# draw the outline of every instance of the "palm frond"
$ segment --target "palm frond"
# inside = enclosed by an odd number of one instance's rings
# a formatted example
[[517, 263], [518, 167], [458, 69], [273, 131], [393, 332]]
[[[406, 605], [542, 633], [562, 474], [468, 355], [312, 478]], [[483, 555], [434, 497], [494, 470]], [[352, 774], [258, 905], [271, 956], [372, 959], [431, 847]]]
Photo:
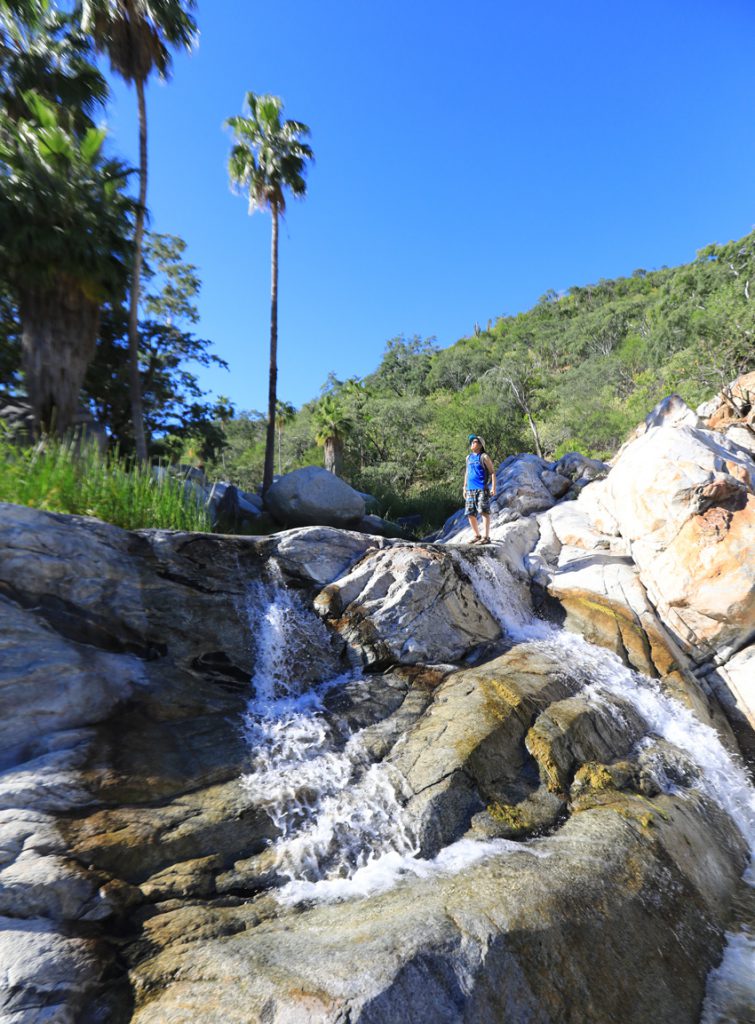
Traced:
[[248, 190], [249, 212], [272, 207], [282, 214], [286, 209], [285, 192], [290, 191], [294, 196], [303, 197], [306, 193], [306, 164], [313, 159], [311, 147], [301, 139], [310, 134], [309, 126], [297, 121], [282, 121], [283, 102], [279, 97], [248, 92], [243, 100], [246, 114], [229, 117], [224, 124], [233, 131], [235, 140], [229, 159], [228, 167], [232, 185], [237, 190]]
[[198, 31], [194, 13], [196, 6], [195, 0], [80, 0], [82, 29], [92, 35], [99, 49], [108, 54], [113, 70], [127, 81], [146, 80], [154, 69], [163, 77], [168, 77], [171, 63], [171, 48], [193, 49], [198, 41]]

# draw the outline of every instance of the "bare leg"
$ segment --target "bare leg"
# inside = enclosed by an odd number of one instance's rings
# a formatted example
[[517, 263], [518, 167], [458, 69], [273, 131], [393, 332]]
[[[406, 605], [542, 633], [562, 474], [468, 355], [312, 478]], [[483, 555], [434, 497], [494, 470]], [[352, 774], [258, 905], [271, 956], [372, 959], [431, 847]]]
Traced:
[[468, 517], [469, 523], [474, 533], [475, 539], [479, 538], [480, 535], [479, 530], [478, 520], [476, 516], [472, 515]]
[[482, 518], [484, 526], [484, 538], [489, 540], [490, 526], [490, 514], [483, 514]]

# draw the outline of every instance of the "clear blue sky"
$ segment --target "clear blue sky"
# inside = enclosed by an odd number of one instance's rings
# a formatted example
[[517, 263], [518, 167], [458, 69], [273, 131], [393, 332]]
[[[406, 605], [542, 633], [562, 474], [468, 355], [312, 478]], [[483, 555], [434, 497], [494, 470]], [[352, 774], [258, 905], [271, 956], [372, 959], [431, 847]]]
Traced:
[[[200, 371], [202, 386], [231, 398], [239, 409], [266, 408], [269, 325], [270, 217], [247, 214], [245, 201], [229, 190], [226, 166], [231, 137], [221, 127], [225, 118], [240, 111], [246, 90], [281, 95], [287, 116], [309, 123], [316, 157], [305, 202], [291, 202], [280, 239], [279, 396], [298, 405], [316, 395], [330, 370], [343, 379], [375, 369], [387, 339], [398, 334], [432, 336], [444, 347], [495, 316], [527, 309], [544, 291], [689, 260], [703, 244], [740, 237], [755, 223], [755, 7], [750, 0], [548, 1], [527, 5], [509, 0], [414, 0], [278, 0], [273, 5], [246, 0], [199, 0], [200, 46], [191, 57], [177, 57], [172, 82], [147, 89], [151, 130], [149, 200], [155, 230], [182, 235], [203, 279], [200, 332], [230, 364], [230, 371]], [[136, 163], [135, 95], [116, 82], [108, 120], [119, 152]]]

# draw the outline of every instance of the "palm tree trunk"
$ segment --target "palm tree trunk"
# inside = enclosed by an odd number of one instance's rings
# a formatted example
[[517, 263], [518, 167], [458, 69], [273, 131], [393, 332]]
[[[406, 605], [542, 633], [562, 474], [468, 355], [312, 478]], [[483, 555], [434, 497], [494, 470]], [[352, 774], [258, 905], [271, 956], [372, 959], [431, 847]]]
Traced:
[[140, 166], [139, 175], [139, 198], [136, 214], [134, 248], [134, 258], [129, 311], [129, 371], [132, 423], [136, 455], [138, 462], [146, 462], [147, 455], [141, 387], [139, 371], [139, 344], [138, 315], [141, 273], [143, 254], [143, 241], [146, 207], [148, 166], [147, 147], [147, 121], [145, 97], [145, 83], [143, 79], [136, 78], [136, 88], [138, 101]]
[[332, 435], [325, 438], [324, 445], [324, 467], [327, 471], [336, 475], [340, 476], [342, 472], [343, 462], [343, 444], [340, 438]]
[[339, 437], [334, 437], [334, 460], [333, 473], [338, 476], [342, 476], [343, 468], [343, 440]]
[[23, 292], [19, 306], [22, 325], [22, 350], [25, 384], [32, 407], [37, 430], [63, 434], [71, 425], [79, 407], [81, 389], [88, 366], [94, 354], [100, 314], [99, 305], [91, 301], [79, 290], [58, 279], [46, 288]]
[[277, 394], [277, 310], [278, 288], [278, 208], [274, 203], [271, 208], [272, 217], [271, 264], [271, 307], [268, 417], [262, 491], [264, 497], [272, 482], [274, 465], [275, 429]]

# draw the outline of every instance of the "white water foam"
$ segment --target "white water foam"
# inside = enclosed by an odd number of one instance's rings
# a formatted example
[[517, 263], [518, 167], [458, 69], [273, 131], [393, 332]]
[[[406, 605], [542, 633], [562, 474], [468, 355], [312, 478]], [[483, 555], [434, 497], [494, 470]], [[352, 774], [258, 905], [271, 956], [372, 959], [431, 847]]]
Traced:
[[726, 945], [722, 962], [708, 977], [705, 1002], [700, 1024], [753, 1024], [755, 1020], [755, 936], [747, 928], [740, 932], [729, 932], [726, 936]]
[[[323, 695], [353, 678], [351, 673], [329, 676], [335, 667], [330, 635], [322, 623], [292, 592], [276, 587], [256, 588], [250, 596], [250, 619], [257, 636], [257, 666], [253, 681], [256, 696], [250, 704], [245, 719], [246, 734], [252, 753], [252, 765], [241, 781], [253, 802], [267, 811], [280, 835], [274, 846], [276, 869], [292, 882], [315, 884], [326, 878], [350, 877], [386, 852], [408, 857], [416, 852], [416, 841], [404, 819], [401, 801], [403, 778], [388, 765], [371, 762], [359, 732], [348, 738], [334, 733], [324, 714]], [[327, 676], [324, 680], [292, 678], [288, 666], [295, 662], [294, 651]]]
[[[483, 858], [516, 852], [539, 855], [536, 845], [499, 840], [483, 841], [463, 839], [445, 848], [434, 860], [418, 859], [416, 842], [404, 817], [402, 780], [385, 765], [371, 763], [358, 732], [351, 737], [335, 736], [324, 714], [323, 695], [352, 677], [335, 673], [336, 661], [325, 626], [290, 592], [278, 586], [254, 594], [249, 615], [258, 634], [258, 665], [254, 680], [256, 698], [250, 705], [246, 725], [254, 761], [243, 781], [252, 799], [267, 809], [281, 834], [275, 846], [278, 869], [290, 881], [277, 893], [281, 902], [330, 901], [361, 897], [386, 890], [404, 878], [456, 872]], [[629, 670], [616, 655], [535, 618], [522, 589], [503, 562], [491, 557], [468, 562], [459, 555], [479, 598], [514, 642], [531, 642], [556, 658], [581, 685], [580, 693], [599, 701], [609, 694], [629, 701], [647, 723], [648, 731], [686, 752], [699, 770], [691, 781], [728, 812], [755, 853], [755, 794], [741, 765], [726, 752], [713, 729], [699, 721], [688, 709], [663, 693], [658, 683]], [[721, 966], [711, 976], [710, 991], [746, 985], [755, 974], [755, 943], [747, 932], [731, 933]], [[290, 678], [286, 667], [308, 652], [309, 663], [318, 669], [304, 680]], [[702, 1024], [733, 1024], [708, 998]], [[659, 769], [658, 783], [669, 792], [675, 788]], [[755, 880], [752, 864], [747, 877]]]
[[714, 729], [702, 722], [684, 705], [663, 693], [659, 683], [627, 667], [616, 654], [591, 644], [582, 637], [536, 619], [526, 608], [519, 589], [502, 563], [494, 559], [464, 565], [478, 596], [512, 639], [520, 642], [528, 641], [561, 664], [568, 666], [569, 672], [581, 685], [580, 693], [599, 702], [607, 694], [620, 697], [632, 704], [647, 724], [648, 731], [685, 751], [700, 770], [699, 777], [693, 783], [723, 808], [732, 818], [755, 855], [755, 792], [742, 765], [727, 752]]
[[459, 551], [456, 556], [469, 579], [480, 602], [492, 615], [506, 636], [517, 643], [551, 637], [555, 629], [549, 624], [536, 618], [533, 612], [528, 587], [516, 580], [505, 563], [496, 557], [478, 557], [470, 561]]
[[[354, 678], [349, 672], [320, 682], [292, 678], [289, 671], [293, 651], [303, 654], [302, 641], [306, 638], [312, 661], [333, 669], [327, 655], [331, 638], [320, 621], [292, 592], [275, 585], [258, 585], [250, 592], [249, 615], [258, 653], [253, 681], [255, 693], [244, 720], [253, 761], [241, 782], [254, 803], [267, 811], [280, 834], [274, 845], [276, 870], [289, 880], [277, 893], [278, 900], [289, 905], [311, 900], [326, 902], [362, 897], [391, 888], [403, 878], [457, 872], [487, 856], [524, 851], [523, 845], [505, 840], [479, 841], [463, 839], [445, 848], [434, 859], [418, 859], [418, 845], [402, 807], [408, 796], [403, 778], [391, 765], [371, 762], [359, 731], [347, 738], [335, 735], [325, 716], [324, 698], [328, 691]], [[543, 855], [534, 848], [526, 852]]]
[[292, 881], [281, 890], [277, 897], [284, 903], [293, 904], [308, 900], [331, 902], [364, 897], [388, 890], [407, 877], [426, 878], [440, 874], [455, 874], [487, 857], [510, 853], [527, 854], [539, 857], [548, 857], [548, 853], [522, 843], [501, 839], [483, 841], [464, 838], [442, 849], [434, 859], [425, 859], [391, 850], [373, 858], [349, 877], [329, 878], [316, 882]]
[[[648, 731], [685, 752], [699, 770], [689, 784], [698, 788], [728, 813], [740, 831], [750, 851], [750, 860], [743, 879], [745, 885], [755, 886], [755, 791], [742, 764], [725, 749], [713, 728], [702, 722], [684, 705], [663, 693], [659, 683], [630, 669], [612, 652], [591, 645], [582, 637], [527, 618], [526, 611], [505, 567], [494, 559], [465, 565], [477, 595], [511, 638], [519, 642], [530, 641], [569, 667], [569, 673], [582, 680], [581, 694], [599, 702], [606, 693], [629, 701], [647, 723]], [[710, 975], [701, 1024], [755, 1024], [755, 937], [746, 926], [742, 930], [727, 933], [722, 962]], [[662, 764], [656, 774], [657, 783], [668, 793], [677, 789], [665, 776]], [[654, 741], [649, 737], [641, 742], [647, 746]]]

